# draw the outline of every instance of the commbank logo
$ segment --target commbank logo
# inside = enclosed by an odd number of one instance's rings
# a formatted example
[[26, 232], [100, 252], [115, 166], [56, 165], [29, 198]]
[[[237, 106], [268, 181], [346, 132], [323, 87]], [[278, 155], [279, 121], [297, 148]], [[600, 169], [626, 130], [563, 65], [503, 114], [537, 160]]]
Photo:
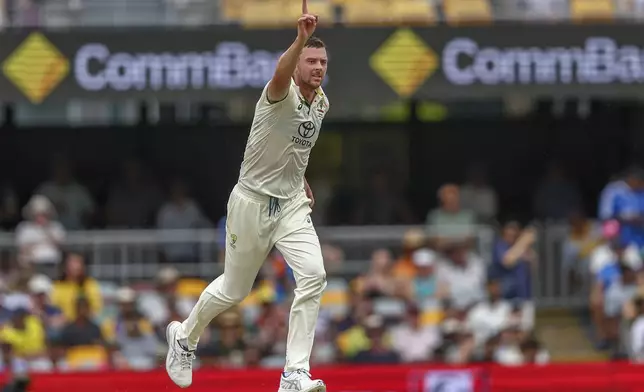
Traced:
[[38, 104], [44, 101], [65, 78], [69, 72], [69, 61], [44, 35], [38, 32], [34, 32], [5, 60], [2, 67], [5, 75], [32, 103]]
[[405, 98], [410, 96], [438, 69], [438, 57], [430, 47], [410, 29], [406, 28], [398, 30], [391, 36], [384, 43], [370, 58], [370, 64], [373, 70], [400, 96]]

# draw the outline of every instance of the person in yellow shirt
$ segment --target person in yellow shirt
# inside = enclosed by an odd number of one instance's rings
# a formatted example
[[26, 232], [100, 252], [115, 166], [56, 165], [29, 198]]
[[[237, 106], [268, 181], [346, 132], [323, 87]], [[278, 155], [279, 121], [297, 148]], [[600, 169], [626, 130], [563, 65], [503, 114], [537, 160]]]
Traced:
[[29, 314], [25, 308], [17, 308], [14, 312], [11, 322], [4, 326], [0, 331], [0, 341], [10, 346], [13, 355], [25, 359], [32, 359], [41, 358], [47, 355], [46, 336], [44, 328], [38, 317]]
[[67, 320], [71, 321], [76, 319], [76, 312], [78, 300], [82, 298], [86, 299], [89, 305], [92, 316], [97, 316], [101, 311], [103, 306], [103, 302], [98, 282], [94, 279], [86, 275], [85, 262], [83, 256], [77, 253], [71, 253], [66, 256], [63, 275], [61, 279], [55, 283], [51, 296], [51, 301], [53, 305], [57, 306], [61, 309]]

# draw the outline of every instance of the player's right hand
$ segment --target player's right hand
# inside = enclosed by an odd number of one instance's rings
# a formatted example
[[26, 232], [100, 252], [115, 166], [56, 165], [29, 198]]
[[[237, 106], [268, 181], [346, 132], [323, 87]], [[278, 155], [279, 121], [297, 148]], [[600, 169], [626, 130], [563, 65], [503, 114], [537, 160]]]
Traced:
[[302, 0], [302, 16], [298, 20], [298, 37], [305, 40], [309, 38], [313, 33], [317, 25], [318, 17], [314, 15], [308, 13], [308, 9], [307, 0]]

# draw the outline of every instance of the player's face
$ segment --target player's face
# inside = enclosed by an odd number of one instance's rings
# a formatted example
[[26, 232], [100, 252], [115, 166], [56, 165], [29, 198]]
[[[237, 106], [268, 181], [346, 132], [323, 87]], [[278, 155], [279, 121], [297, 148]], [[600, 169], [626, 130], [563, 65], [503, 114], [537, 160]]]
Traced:
[[328, 62], [326, 48], [304, 48], [298, 64], [297, 71], [300, 83], [305, 85], [313, 89], [320, 87], [326, 74]]

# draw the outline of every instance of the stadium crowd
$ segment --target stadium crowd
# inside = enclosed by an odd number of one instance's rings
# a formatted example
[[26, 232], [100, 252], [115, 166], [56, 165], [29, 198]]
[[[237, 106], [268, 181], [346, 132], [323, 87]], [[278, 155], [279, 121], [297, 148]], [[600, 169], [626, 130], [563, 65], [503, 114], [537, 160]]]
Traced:
[[[369, 266], [354, 276], [343, 270], [345, 250], [333, 243], [323, 243], [323, 253], [328, 273], [328, 287], [323, 298], [313, 362], [317, 363], [372, 362], [380, 363], [437, 361], [447, 363], [496, 362], [508, 365], [549, 362], [549, 355], [535, 334], [535, 307], [531, 283], [541, 255], [536, 253], [539, 227], [508, 220], [501, 224], [490, 256], [479, 251], [475, 240], [477, 223], [495, 224], [499, 213], [496, 191], [486, 183], [483, 171], [474, 169], [463, 185], [446, 184], [438, 190], [439, 206], [427, 213], [425, 229], [409, 229], [399, 247], [372, 247]], [[126, 228], [157, 227], [167, 229], [210, 227], [210, 221], [178, 181], [172, 188], [166, 203], [157, 187], [142, 179], [140, 167], [133, 163], [126, 165], [126, 175], [112, 187], [104, 205], [99, 207], [85, 187], [76, 182], [66, 161], [57, 161], [52, 179], [41, 184], [20, 212], [18, 198], [5, 186], [1, 206], [3, 226], [9, 229], [15, 224], [16, 258], [5, 266], [0, 283], [0, 336], [4, 366], [42, 371], [115, 368], [148, 369], [158, 365], [164, 351], [164, 329], [168, 322], [185, 318], [207, 282], [190, 276], [182, 276], [174, 266], [191, 257], [190, 246], [166, 246], [159, 250], [166, 262], [153, 281], [130, 281], [127, 287], [88, 275], [89, 255], [65, 247], [66, 233], [95, 226]], [[584, 217], [579, 191], [554, 165], [535, 194], [534, 215], [544, 220], [567, 220], [568, 237], [562, 248], [562, 270], [577, 289], [588, 289], [593, 331], [599, 349], [610, 349], [616, 355], [641, 356], [644, 307], [641, 250], [644, 233], [640, 223], [644, 212], [644, 173], [637, 167], [607, 186], [601, 197], [598, 223]], [[294, 276], [277, 250], [269, 256], [248, 299], [216, 319], [199, 344], [199, 367], [282, 367], [284, 356], [288, 310], [294, 286]], [[398, 223], [407, 219], [404, 199], [387, 193], [381, 177], [375, 176], [370, 203], [358, 209], [365, 222], [375, 224]], [[320, 210], [328, 204], [321, 197]]]

